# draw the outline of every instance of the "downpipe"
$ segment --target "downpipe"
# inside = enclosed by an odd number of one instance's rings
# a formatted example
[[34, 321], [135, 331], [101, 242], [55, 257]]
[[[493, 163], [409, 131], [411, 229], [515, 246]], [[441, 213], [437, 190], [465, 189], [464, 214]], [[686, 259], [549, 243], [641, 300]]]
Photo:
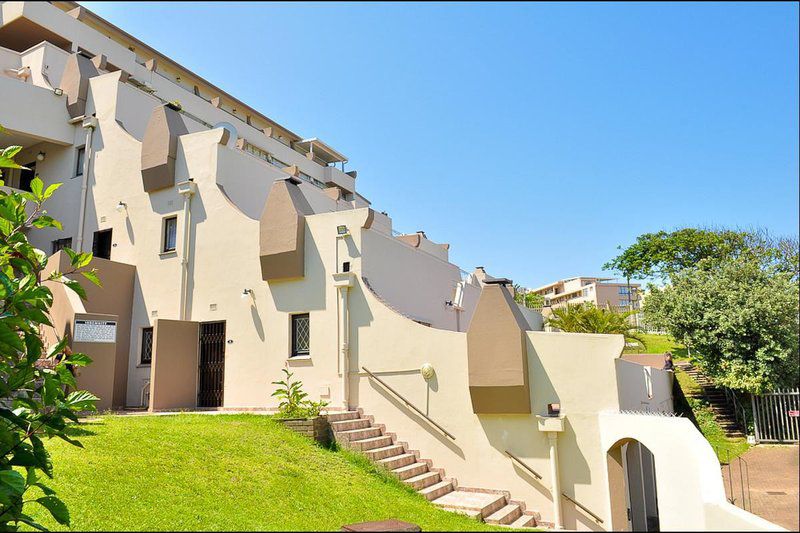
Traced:
[[82, 126], [86, 131], [86, 136], [84, 148], [84, 160], [83, 164], [79, 214], [78, 218], [77, 239], [76, 248], [78, 252], [83, 252], [83, 247], [86, 206], [87, 202], [89, 173], [91, 168], [91, 163], [93, 159], [93, 150], [92, 146], [94, 130], [99, 126], [96, 117], [92, 116], [84, 119]]

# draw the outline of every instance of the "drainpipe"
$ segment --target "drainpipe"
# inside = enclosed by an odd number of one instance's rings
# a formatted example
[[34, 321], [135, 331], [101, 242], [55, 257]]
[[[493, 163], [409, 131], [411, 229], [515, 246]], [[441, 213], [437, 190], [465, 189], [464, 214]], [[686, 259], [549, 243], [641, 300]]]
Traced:
[[81, 198], [78, 219], [76, 250], [79, 252], [83, 251], [84, 230], [86, 206], [88, 193], [88, 185], [89, 173], [93, 156], [92, 142], [93, 140], [93, 132], [98, 125], [97, 117], [91, 116], [84, 119], [82, 126], [86, 131], [86, 138], [84, 148], [84, 159], [82, 173]]
[[565, 428], [564, 419], [564, 415], [556, 414], [549, 414], [547, 415], [537, 415], [538, 430], [547, 433], [549, 443], [549, 447], [551, 487], [551, 495], [553, 503], [553, 517], [554, 529], [563, 529], [561, 500], [562, 494], [560, 486], [560, 480], [558, 464], [558, 458], [557, 441], [559, 433], [563, 432]]
[[196, 192], [196, 185], [191, 179], [178, 183], [178, 193], [184, 197], [183, 220], [183, 236], [182, 240], [181, 265], [180, 299], [179, 306], [179, 320], [186, 320], [187, 310], [188, 277], [190, 244], [189, 239], [191, 227], [191, 201], [193, 196]]
[[344, 410], [349, 410], [349, 399], [350, 395], [349, 386], [350, 349], [349, 348], [349, 290], [354, 284], [354, 272], [333, 273], [334, 284], [339, 295], [340, 309], [340, 322], [339, 327], [340, 349], [340, 366], [342, 377], [342, 402]]
[[552, 486], [552, 492], [554, 519], [554, 523], [555, 529], [563, 529], [562, 519], [561, 498], [560, 480], [558, 468], [558, 453], [557, 446], [558, 432], [548, 432], [549, 448]]

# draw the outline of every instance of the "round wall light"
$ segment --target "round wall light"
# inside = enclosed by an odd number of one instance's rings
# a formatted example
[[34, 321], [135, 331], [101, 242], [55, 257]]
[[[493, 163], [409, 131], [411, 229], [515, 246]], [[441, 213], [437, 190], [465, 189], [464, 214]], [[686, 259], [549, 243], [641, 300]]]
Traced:
[[420, 372], [422, 376], [426, 381], [430, 381], [435, 375], [435, 371], [433, 366], [429, 363], [425, 363], [420, 367]]

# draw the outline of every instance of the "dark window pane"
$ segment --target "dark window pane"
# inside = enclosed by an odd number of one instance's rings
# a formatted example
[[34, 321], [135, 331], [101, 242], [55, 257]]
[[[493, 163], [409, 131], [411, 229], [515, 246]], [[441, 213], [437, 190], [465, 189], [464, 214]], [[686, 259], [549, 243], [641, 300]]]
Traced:
[[310, 319], [309, 314], [299, 314], [291, 316], [292, 324], [292, 356], [309, 355], [310, 351]]
[[142, 340], [141, 349], [140, 364], [144, 365], [151, 364], [152, 359], [153, 337], [153, 330], [152, 326], [147, 328], [143, 328], [142, 333]]
[[175, 251], [176, 246], [177, 218], [178, 217], [172, 217], [164, 220], [163, 252]]
[[59, 251], [65, 248], [72, 248], [72, 238], [67, 238], [59, 239], [52, 241], [52, 253], [54, 254]]
[[106, 259], [110, 259], [110, 256], [112, 244], [112, 229], [107, 230], [102, 230], [94, 232], [93, 247], [93, 253], [94, 257]]
[[19, 188], [21, 190], [31, 192], [31, 182], [34, 178], [36, 174], [36, 162], [31, 162], [33, 163], [28, 163], [22, 166], [28, 167], [24, 169], [20, 169]]
[[76, 166], [76, 170], [75, 175], [80, 177], [83, 173], [84, 162], [85, 156], [85, 147], [77, 148]]

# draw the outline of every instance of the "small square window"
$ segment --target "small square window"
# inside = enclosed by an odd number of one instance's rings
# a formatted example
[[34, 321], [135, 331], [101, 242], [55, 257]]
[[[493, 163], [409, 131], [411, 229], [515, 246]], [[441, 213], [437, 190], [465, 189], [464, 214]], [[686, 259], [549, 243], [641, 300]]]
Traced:
[[291, 324], [292, 344], [291, 357], [304, 356], [310, 355], [310, 317], [308, 313], [302, 314], [291, 315]]
[[77, 150], [76, 165], [75, 176], [77, 177], [83, 175], [84, 164], [85, 156], [85, 147], [79, 147]]
[[164, 219], [162, 253], [175, 251], [176, 247], [177, 217], [175, 216]]
[[153, 327], [147, 327], [142, 329], [142, 337], [140, 359], [140, 365], [150, 365], [152, 361], [153, 341], [153, 334], [154, 330]]
[[72, 237], [65, 238], [59, 239], [52, 241], [52, 253], [54, 254], [61, 250], [65, 248], [72, 248]]

